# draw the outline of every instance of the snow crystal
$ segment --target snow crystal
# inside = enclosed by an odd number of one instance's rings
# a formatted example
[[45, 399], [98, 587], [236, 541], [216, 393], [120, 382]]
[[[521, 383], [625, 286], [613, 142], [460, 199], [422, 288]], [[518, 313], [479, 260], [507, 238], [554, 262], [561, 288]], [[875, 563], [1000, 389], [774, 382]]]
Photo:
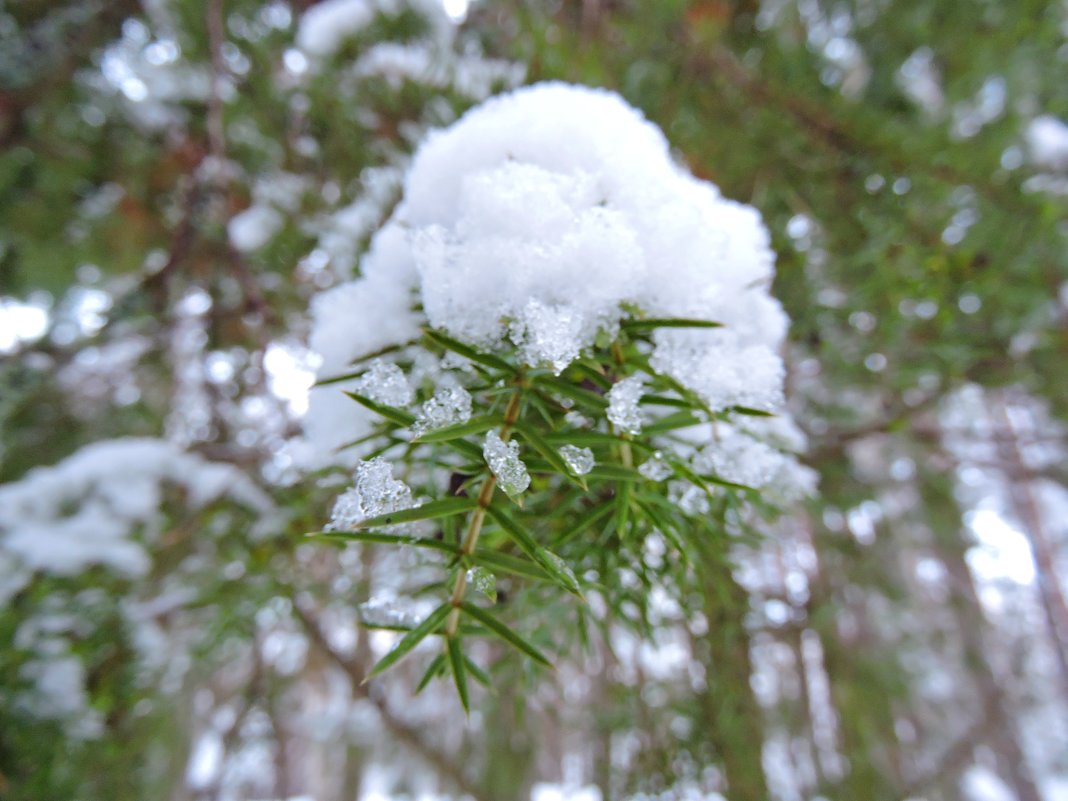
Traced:
[[412, 431], [417, 437], [429, 431], [461, 424], [470, 420], [472, 412], [472, 397], [463, 387], [440, 387], [430, 399], [423, 404]]
[[486, 436], [483, 448], [483, 454], [498, 483], [507, 495], [514, 498], [526, 490], [531, 481], [528, 471], [519, 457], [519, 446], [515, 441], [503, 441], [496, 431], [489, 431]]
[[404, 172], [395, 166], [367, 168], [360, 174], [360, 193], [352, 203], [337, 210], [327, 217], [315, 221], [311, 228], [319, 234], [318, 248], [321, 255], [328, 258], [328, 263], [338, 278], [345, 280], [350, 278], [362, 243], [381, 225], [387, 213], [399, 196]]
[[728, 481], [756, 488], [764, 487], [782, 466], [783, 455], [768, 445], [731, 426], [723, 425], [718, 429], [718, 442], [703, 451], [695, 465], [705, 469], [701, 472], [706, 472]]
[[920, 46], [900, 66], [895, 81], [908, 97], [918, 105], [929, 117], [935, 117], [941, 113], [946, 103], [942, 87], [942, 77], [939, 71], [935, 55], [930, 47]]
[[377, 403], [399, 408], [407, 407], [412, 401], [412, 390], [403, 371], [396, 365], [377, 359], [371, 363], [366, 373], [359, 378], [355, 386], [357, 392], [366, 396]]
[[413, 498], [411, 489], [402, 481], [393, 478], [391, 465], [379, 456], [368, 461], [361, 461], [356, 467], [353, 487], [341, 495], [335, 503], [327, 529], [341, 531], [352, 530], [364, 520], [389, 512], [412, 508], [418, 505]]
[[[114, 516], [106, 509], [96, 504], [84, 506], [74, 517], [63, 519], [49, 519], [42, 522], [28, 521], [7, 535], [2, 544], [5, 549], [20, 558], [23, 568], [29, 571], [46, 571], [56, 575], [76, 575], [90, 565], [102, 565], [128, 577], [144, 576], [150, 568], [149, 557], [141, 545], [128, 539], [130, 524], [128, 520]], [[139, 514], [130, 518], [136, 520]]]
[[[737, 332], [725, 329], [715, 330], [665, 329], [656, 333], [657, 347], [651, 359], [652, 367], [669, 375], [696, 392], [711, 409], [718, 412], [737, 404], [771, 412], [782, 403], [783, 362], [777, 354], [765, 347], [743, 345]], [[777, 307], [753, 302], [752, 307], [763, 306], [778, 319]], [[751, 320], [758, 319], [759, 310], [753, 307]], [[725, 351], [732, 353], [731, 358], [724, 359], [719, 356]]]
[[[566, 413], [563, 420], [570, 426], [574, 428], [590, 428], [593, 424], [592, 420], [576, 410], [571, 410]], [[562, 403], [566, 409], [568, 404]]]
[[11, 352], [23, 342], [31, 342], [43, 336], [48, 329], [50, 316], [47, 308], [40, 305], [40, 301], [33, 303], [25, 303], [9, 297], [0, 297], [0, 353]]
[[62, 658], [55, 658], [27, 664], [24, 669], [26, 676], [35, 678], [41, 698], [47, 700], [47, 709], [38, 710], [45, 717], [56, 717], [61, 718], [76, 712], [88, 706], [84, 685], [84, 667], [78, 659], [72, 656]]
[[668, 499], [685, 513], [692, 516], [708, 514], [710, 507], [709, 499], [703, 489], [687, 481], [671, 481], [668, 485]]
[[609, 406], [607, 412], [607, 417], [621, 432], [632, 435], [636, 435], [641, 432], [642, 420], [639, 402], [643, 392], [644, 382], [640, 376], [631, 376], [616, 383], [609, 391], [607, 395]]
[[566, 784], [544, 783], [534, 784], [531, 790], [531, 801], [602, 801], [602, 791], [594, 785], [580, 786]]
[[[415, 268], [402, 232], [395, 228], [379, 233], [361, 264], [363, 274], [360, 280], [343, 284], [317, 296], [312, 305], [313, 324], [310, 345], [322, 358], [319, 375], [332, 376], [351, 371], [351, 362], [367, 354], [416, 339], [420, 334], [420, 318], [412, 309]], [[341, 384], [313, 388], [309, 396], [309, 408], [305, 420], [305, 432], [309, 443], [319, 454], [326, 454], [367, 434], [374, 419], [339, 391], [350, 387]]]
[[31, 576], [28, 571], [21, 569], [20, 561], [12, 555], [0, 550], [0, 604], [6, 604], [29, 583]]
[[292, 213], [297, 210], [306, 189], [307, 179], [292, 173], [277, 171], [257, 176], [251, 187], [253, 201], [250, 206], [232, 217], [227, 225], [228, 236], [233, 248], [243, 252], [250, 252], [260, 249], [271, 241], [283, 227], [286, 218], [281, 211]]
[[122, 112], [138, 127], [159, 130], [180, 126], [188, 117], [188, 104], [203, 104], [211, 94], [212, 73], [204, 64], [193, 64], [187, 59], [158, 58], [163, 39], [146, 47], [148, 30], [143, 26], [137, 29], [124, 25], [122, 37], [106, 48], [101, 56], [99, 72], [87, 73], [86, 80], [94, 88], [120, 99]]
[[404, 44], [384, 42], [370, 47], [361, 55], [354, 68], [354, 74], [363, 77], [377, 76], [383, 78], [394, 88], [399, 88], [406, 81], [441, 89], [451, 89], [461, 95], [474, 99], [482, 99], [488, 96], [495, 87], [514, 87], [521, 83], [525, 74], [524, 67], [505, 61], [486, 58], [480, 55], [461, 55], [447, 54], [442, 48], [422, 42]]
[[1017, 795], [996, 773], [986, 766], [975, 764], [970, 766], [965, 770], [960, 779], [960, 787], [967, 801], [1012, 801]]
[[417, 279], [414, 262], [402, 231], [395, 228], [383, 230], [376, 236], [369, 252], [361, 262], [362, 278], [358, 281], [345, 283], [317, 296], [312, 304], [313, 326], [310, 345], [323, 359], [320, 374], [331, 375], [344, 371], [357, 358], [390, 346], [403, 344], [419, 336], [421, 319], [412, 309], [414, 299], [412, 295]]
[[661, 481], [671, 476], [674, 472], [670, 465], [664, 460], [661, 452], [656, 452], [653, 457], [644, 462], [638, 469], [640, 474], [652, 481]]
[[519, 346], [521, 355], [525, 362], [532, 364], [549, 364], [557, 375], [579, 355], [583, 322], [581, 317], [572, 307], [565, 305], [551, 307], [532, 299], [522, 309], [510, 327], [510, 336]]
[[424, 615], [410, 604], [402, 604], [395, 600], [376, 598], [359, 605], [358, 610], [360, 620], [364, 625], [383, 628], [413, 628], [418, 625]]
[[[556, 84], [543, 84], [490, 100], [426, 143], [417, 155], [406, 184], [405, 204], [398, 215], [411, 225], [424, 305], [430, 322], [473, 344], [496, 348], [509, 339], [527, 360], [559, 369], [592, 343], [598, 332], [618, 324], [628, 303], [654, 315], [697, 317], [721, 322], [738, 329], [733, 341], [703, 330], [695, 336], [722, 361], [747, 361], [738, 348], [766, 349], [771, 356], [785, 331], [785, 317], [765, 289], [773, 268], [768, 236], [754, 210], [722, 199], [714, 187], [688, 176], [673, 164], [663, 135], [613, 93]], [[752, 325], [753, 306], [763, 306]]]
[[522, 84], [526, 77], [526, 69], [524, 65], [498, 59], [491, 59], [477, 55], [465, 55], [457, 58], [452, 73], [452, 84], [456, 92], [469, 98], [483, 99], [502, 88], [513, 88]]
[[355, 74], [362, 76], [378, 75], [389, 81], [393, 88], [397, 88], [405, 79], [424, 84], [441, 84], [445, 77], [445, 64], [435, 59], [432, 51], [425, 46], [383, 42], [375, 45], [367, 50], [358, 60], [354, 69]]
[[558, 450], [570, 470], [576, 475], [587, 475], [593, 468], [595, 463], [593, 451], [589, 448], [584, 448], [568, 444], [561, 446]]

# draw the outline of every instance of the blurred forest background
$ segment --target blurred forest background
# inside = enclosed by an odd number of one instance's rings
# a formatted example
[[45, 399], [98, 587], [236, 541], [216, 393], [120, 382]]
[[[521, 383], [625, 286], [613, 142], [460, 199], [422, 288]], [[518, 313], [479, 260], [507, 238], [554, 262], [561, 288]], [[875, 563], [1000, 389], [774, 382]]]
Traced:
[[[320, 0], [8, 0], [0, 5], [0, 799], [25, 800], [438, 799], [829, 801], [1063, 801], [1068, 798], [1068, 464], [1068, 3], [1032, 0]], [[309, 471], [299, 431], [316, 365], [307, 343], [310, 298], [354, 274], [370, 235], [397, 202], [407, 157], [423, 136], [494, 92], [547, 78], [613, 88], [663, 128], [681, 163], [763, 214], [779, 256], [775, 293], [791, 316], [787, 393], [791, 411], [810, 441], [804, 461], [820, 474], [818, 495], [733, 554], [733, 580], [706, 583], [641, 641], [605, 632], [590, 649], [561, 648], [552, 676], [501, 658], [468, 720], [448, 687], [413, 694], [418, 674], [401, 670], [365, 685], [360, 680], [391, 635], [357, 626], [356, 600], [374, 591], [373, 556], [301, 543], [301, 533], [322, 528], [345, 471]], [[529, 621], [550, 639], [564, 611], [546, 607]]]

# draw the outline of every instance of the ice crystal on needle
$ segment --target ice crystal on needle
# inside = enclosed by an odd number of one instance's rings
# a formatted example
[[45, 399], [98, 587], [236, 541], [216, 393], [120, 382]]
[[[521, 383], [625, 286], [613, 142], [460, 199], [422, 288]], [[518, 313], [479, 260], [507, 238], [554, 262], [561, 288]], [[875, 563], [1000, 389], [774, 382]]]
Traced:
[[579, 356], [585, 328], [581, 315], [569, 306], [548, 306], [532, 299], [521, 310], [510, 326], [510, 335], [513, 341], [520, 345], [521, 353], [525, 361], [532, 364], [547, 363], [557, 375]]
[[584, 448], [568, 444], [560, 447], [559, 452], [570, 470], [576, 475], [586, 475], [593, 469], [595, 462], [593, 451], [589, 448]]
[[704, 515], [708, 513], [710, 508], [709, 500], [704, 490], [687, 481], [670, 481], [668, 487], [668, 498], [670, 502], [677, 506], [687, 515]]
[[639, 405], [639, 401], [642, 395], [644, 383], [640, 376], [631, 376], [616, 383], [609, 391], [607, 395], [609, 403], [607, 414], [608, 418], [621, 432], [636, 436], [641, 431], [642, 421]]
[[664, 460], [660, 452], [656, 452], [653, 457], [641, 464], [638, 469], [639, 473], [644, 477], [652, 481], [661, 481], [671, 476], [674, 472], [670, 465]]
[[531, 480], [526, 467], [519, 457], [519, 445], [513, 441], [505, 441], [494, 431], [489, 431], [486, 436], [483, 448], [484, 456], [499, 485], [509, 497], [515, 498], [528, 488]]
[[497, 597], [496, 582], [496, 578], [493, 573], [481, 566], [476, 566], [469, 569], [466, 574], [467, 581], [479, 592], [488, 598], [492, 601], [496, 602]]
[[411, 508], [418, 505], [414, 499], [410, 488], [402, 481], [393, 478], [391, 465], [379, 456], [368, 461], [362, 461], [356, 466], [354, 486], [337, 498], [327, 530], [352, 530], [362, 521], [385, 513]]
[[358, 381], [356, 385], [356, 391], [368, 397], [375, 402], [394, 407], [406, 408], [412, 401], [412, 391], [404, 372], [397, 366], [377, 359], [371, 363], [367, 371]]
[[418, 436], [432, 430], [443, 428], [464, 423], [470, 420], [472, 412], [472, 397], [463, 387], [444, 387], [437, 390], [431, 398], [424, 403], [414, 426], [414, 434]]
[[399, 603], [397, 600], [376, 598], [359, 605], [358, 610], [360, 621], [366, 626], [384, 628], [413, 628], [421, 621], [418, 610], [412, 609], [410, 604]]

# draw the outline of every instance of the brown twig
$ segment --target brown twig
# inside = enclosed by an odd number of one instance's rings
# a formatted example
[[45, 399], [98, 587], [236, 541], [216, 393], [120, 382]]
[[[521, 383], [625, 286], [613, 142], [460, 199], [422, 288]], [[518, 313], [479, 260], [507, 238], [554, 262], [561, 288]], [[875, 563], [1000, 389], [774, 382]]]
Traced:
[[158, 307], [163, 308], [166, 304], [166, 286], [171, 276], [175, 273], [191, 252], [195, 237], [194, 219], [203, 196], [201, 182], [192, 176], [182, 195], [180, 219], [172, 235], [166, 262], [159, 270], [146, 277], [134, 291], [147, 290], [155, 294]]
[[212, 69], [210, 93], [208, 99], [207, 129], [210, 149], [213, 156], [221, 160], [226, 158], [225, 135], [222, 98], [219, 91], [220, 83], [226, 71], [226, 65], [221, 51], [225, 36], [224, 25], [223, 0], [209, 0], [207, 7], [207, 28]]

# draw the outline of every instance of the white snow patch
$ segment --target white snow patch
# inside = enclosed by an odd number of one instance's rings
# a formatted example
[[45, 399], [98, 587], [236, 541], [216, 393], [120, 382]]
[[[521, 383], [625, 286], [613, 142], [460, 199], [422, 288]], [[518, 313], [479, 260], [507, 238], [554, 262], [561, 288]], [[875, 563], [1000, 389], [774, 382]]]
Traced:
[[321, 0], [312, 5], [304, 12], [299, 20], [296, 37], [296, 45], [307, 53], [322, 57], [331, 55], [341, 48], [345, 41], [367, 26], [373, 19], [375, 12], [375, 4], [366, 0]]
[[264, 205], [253, 205], [233, 216], [227, 224], [227, 231], [229, 239], [234, 248], [242, 252], [251, 252], [259, 249], [268, 243], [281, 228], [284, 221], [282, 215], [274, 208]]
[[5, 553], [13, 569], [22, 572], [40, 571], [60, 575], [73, 575], [93, 565], [103, 565], [129, 577], [144, 575], [150, 564], [145, 547], [131, 536], [138, 525], [151, 526], [158, 522], [165, 483], [184, 487], [190, 507], [200, 508], [225, 494], [261, 513], [271, 508], [270, 500], [239, 471], [228, 465], [210, 463], [165, 441], [147, 438], [127, 438], [92, 443], [54, 466], [33, 469], [18, 481], [0, 486], [0, 553]]
[[1053, 115], [1042, 115], [1031, 120], [1024, 132], [1024, 137], [1031, 155], [1032, 161], [1038, 166], [1048, 170], [1061, 171], [1068, 170], [1068, 124]]

